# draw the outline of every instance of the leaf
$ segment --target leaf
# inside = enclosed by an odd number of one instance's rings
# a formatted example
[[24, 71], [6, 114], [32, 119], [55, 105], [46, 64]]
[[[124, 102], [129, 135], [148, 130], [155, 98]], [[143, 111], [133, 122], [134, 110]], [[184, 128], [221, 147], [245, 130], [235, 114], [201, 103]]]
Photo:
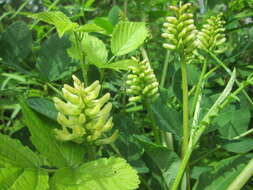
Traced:
[[95, 65], [102, 65], [106, 63], [107, 61], [107, 56], [108, 53], [104, 43], [102, 41], [95, 37], [88, 34], [84, 34], [83, 41], [82, 39], [83, 50], [85, 53], [89, 62]]
[[97, 17], [94, 21], [94, 23], [105, 30], [107, 34], [112, 34], [113, 30], [113, 26], [112, 23], [107, 19], [109, 18], [103, 17]]
[[60, 39], [57, 35], [53, 35], [46, 41], [45, 41], [40, 50], [39, 53], [37, 60], [37, 67], [40, 72], [41, 77], [45, 80], [50, 81], [55, 81], [60, 79], [67, 75], [68, 75], [72, 74], [71, 67], [75, 66], [71, 63], [71, 58], [69, 57], [67, 53], [67, 49], [71, 46], [70, 42], [66, 36]]
[[9, 136], [0, 134], [0, 163], [7, 164], [9, 164], [16, 167], [25, 168], [38, 168], [40, 165], [40, 160], [38, 156], [28, 148], [24, 146], [17, 140], [10, 138]]
[[83, 25], [77, 28], [75, 31], [80, 32], [88, 32], [86, 33], [92, 32], [105, 33], [105, 30], [99, 26], [94, 23], [90, 23]]
[[124, 55], [138, 48], [144, 41], [148, 34], [148, 32], [145, 26], [145, 22], [119, 22], [115, 27], [113, 31], [111, 42], [111, 48], [112, 52], [115, 56], [119, 56]]
[[226, 190], [227, 188], [240, 173], [243, 169], [245, 166], [253, 156], [252, 154], [248, 154], [246, 155], [239, 155], [224, 159], [218, 162], [218, 165], [211, 171], [206, 172], [202, 174], [196, 183], [193, 189], [194, 190], [215, 190], [213, 189], [222, 190]]
[[137, 175], [137, 172], [133, 169], [131, 167], [124, 159], [112, 157], [108, 159], [104, 158], [100, 159], [86, 163], [77, 168], [73, 169], [64, 168], [57, 171], [52, 179], [51, 183], [54, 190], [76, 190], [80, 189], [91, 190], [132, 190], [137, 189], [140, 182]]
[[179, 140], [181, 140], [182, 134], [182, 121], [180, 113], [166, 106], [166, 103], [162, 102], [163, 101], [159, 98], [155, 103], [151, 105], [151, 107], [157, 121], [158, 126], [161, 130], [173, 133], [174, 134], [176, 139]]
[[253, 139], [247, 138], [242, 138], [244, 139], [236, 140], [232, 140], [234, 141], [228, 140], [224, 140], [220, 143], [222, 143], [222, 147], [228, 151], [230, 152], [239, 153], [246, 153], [252, 150], [253, 150]]
[[108, 15], [108, 18], [110, 22], [114, 25], [116, 25], [119, 21], [120, 13], [122, 12], [119, 6], [115, 5], [111, 8], [111, 9]]
[[[99, 39], [86, 33], [83, 33], [83, 38], [81, 42], [82, 49], [89, 62], [90, 63], [95, 65], [98, 67], [102, 67], [107, 61], [107, 59], [108, 53], [104, 43]], [[72, 47], [68, 49], [68, 53], [71, 57], [75, 59], [80, 60], [80, 54], [79, 56], [77, 45], [74, 36], [71, 36], [70, 39], [72, 42]]]
[[51, 24], [55, 26], [57, 30], [59, 37], [61, 38], [64, 34], [65, 33], [69, 31], [72, 31], [78, 27], [78, 24], [71, 21], [66, 15], [59, 11], [54, 11], [56, 12], [42, 12], [30, 15], [29, 17], [45, 22], [49, 24]]
[[135, 60], [129, 59], [125, 59], [127, 60], [122, 60], [108, 64], [105, 64], [98, 67], [101, 68], [105, 68], [117, 70], [129, 70], [129, 67], [134, 66], [136, 66], [138, 64]]
[[24, 59], [30, 54], [32, 46], [32, 35], [27, 26], [25, 22], [17, 21], [10, 25], [2, 35], [0, 39], [0, 47], [1, 51], [0, 52], [0, 56], [3, 60], [6, 63], [15, 67], [22, 71], [22, 68], [18, 65], [23, 62]]
[[38, 97], [28, 98], [27, 102], [30, 108], [31, 108], [43, 115], [44, 115], [51, 119], [56, 120], [58, 112], [57, 111], [55, 107], [53, 102], [47, 99]]
[[48, 177], [47, 173], [41, 170], [37, 169], [32, 169], [12, 168], [0, 168], [0, 189], [3, 190], [46, 190], [49, 188], [48, 181]]
[[19, 100], [23, 111], [25, 124], [27, 125], [29, 130], [31, 134], [31, 140], [39, 152], [43, 154], [48, 160], [51, 164], [57, 167], [73, 167], [78, 165], [83, 162], [84, 148], [80, 145], [69, 142], [63, 142], [56, 140], [55, 136], [53, 132], [54, 126], [57, 126], [57, 124], [51, 120], [49, 121], [42, 118], [36, 113], [30, 109], [24, 100]]
[[[159, 146], [153, 143], [148, 141], [144, 138], [141, 136], [139, 136], [135, 135], [135, 136], [138, 140], [151, 160], [152, 160], [155, 165], [160, 171], [164, 179], [164, 180], [168, 187], [172, 187], [171, 186], [176, 176], [181, 161], [177, 154], [174, 152], [165, 147], [161, 146]], [[151, 164], [147, 164], [148, 166]]]

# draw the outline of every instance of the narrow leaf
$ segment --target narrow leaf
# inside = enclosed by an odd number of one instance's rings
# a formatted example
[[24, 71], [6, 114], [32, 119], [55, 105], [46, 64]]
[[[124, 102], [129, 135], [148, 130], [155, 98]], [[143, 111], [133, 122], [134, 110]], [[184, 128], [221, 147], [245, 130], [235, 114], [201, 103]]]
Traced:
[[117, 70], [129, 70], [129, 67], [134, 66], [138, 65], [136, 64], [138, 63], [134, 60], [130, 59], [125, 59], [127, 60], [122, 60], [108, 64], [105, 64], [98, 67], [101, 68], [105, 68]]

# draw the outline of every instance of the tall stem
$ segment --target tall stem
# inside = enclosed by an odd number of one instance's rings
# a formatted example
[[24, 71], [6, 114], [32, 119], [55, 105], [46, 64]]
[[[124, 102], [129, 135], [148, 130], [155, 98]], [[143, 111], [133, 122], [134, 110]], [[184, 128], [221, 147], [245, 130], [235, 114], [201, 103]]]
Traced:
[[227, 189], [228, 190], [240, 190], [250, 178], [253, 174], [253, 159], [251, 159], [244, 169], [242, 171], [237, 177], [230, 185]]
[[183, 132], [182, 147], [181, 154], [183, 158], [184, 156], [184, 155], [186, 151], [188, 146], [189, 136], [189, 116], [188, 99], [188, 90], [187, 73], [187, 66], [185, 62], [183, 62], [181, 63], [182, 81], [183, 99]]
[[177, 173], [177, 175], [172, 187], [172, 190], [178, 190], [178, 188], [180, 184], [182, 178], [184, 174], [184, 172], [188, 165], [189, 160], [191, 156], [192, 152], [193, 149], [189, 147], [188, 148], [186, 151], [182, 161], [180, 165], [179, 169]]
[[160, 83], [160, 87], [164, 87], [167, 74], [168, 67], [169, 61], [170, 52], [168, 51], [167, 51], [163, 67], [161, 80]]
[[196, 88], [194, 96], [193, 101], [191, 108], [190, 114], [190, 118], [192, 118], [194, 114], [198, 99], [199, 95], [201, 92], [201, 87], [203, 83], [204, 78], [207, 68], [207, 61], [205, 60], [203, 64], [203, 65], [200, 77], [198, 82]]

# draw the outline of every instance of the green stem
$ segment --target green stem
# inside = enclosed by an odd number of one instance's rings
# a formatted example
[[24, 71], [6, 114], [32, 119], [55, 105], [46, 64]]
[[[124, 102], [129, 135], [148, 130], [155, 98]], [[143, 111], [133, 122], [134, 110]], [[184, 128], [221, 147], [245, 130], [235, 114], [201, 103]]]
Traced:
[[240, 190], [246, 183], [251, 177], [253, 174], [253, 160], [252, 158], [242, 171], [237, 177], [229, 186], [227, 189], [228, 190]]
[[203, 65], [200, 77], [198, 82], [196, 88], [194, 96], [193, 101], [191, 108], [190, 114], [190, 118], [192, 118], [194, 114], [195, 110], [198, 100], [198, 98], [201, 92], [201, 88], [203, 83], [204, 78], [207, 68], [207, 61], [205, 60], [203, 64]]
[[170, 51], [167, 51], [163, 67], [162, 75], [160, 83], [160, 87], [164, 87], [165, 82], [167, 74], [167, 73], [169, 62]]
[[50, 83], [46, 83], [47, 86], [49, 87], [55, 92], [62, 97], [63, 97], [62, 92], [55, 87], [51, 84]]
[[88, 156], [88, 160], [90, 160], [91, 161], [96, 159], [96, 147], [94, 145], [90, 144], [88, 144], [87, 149]]
[[233, 140], [239, 139], [248, 135], [252, 133], [253, 133], [253, 128], [249, 130], [244, 133], [240, 134], [240, 135], [233, 138]]
[[188, 146], [189, 136], [189, 117], [188, 100], [188, 90], [187, 73], [187, 67], [186, 63], [182, 62], [181, 64], [182, 80], [183, 99], [183, 132], [182, 147], [182, 151], [181, 153], [183, 158]]
[[177, 173], [177, 175], [172, 187], [172, 190], [178, 190], [178, 188], [180, 184], [182, 178], [184, 174], [186, 167], [187, 169], [188, 163], [189, 161], [193, 150], [189, 145], [188, 148], [186, 151], [182, 161], [180, 165], [179, 169]]
[[82, 48], [80, 41], [81, 41], [77, 33], [78, 32], [74, 32], [75, 39], [76, 41], [76, 45], [79, 53], [80, 61], [80, 66], [82, 71], [83, 77], [84, 82], [85, 86], [88, 86], [88, 66], [89, 65], [85, 64], [85, 57], [83, 53]]

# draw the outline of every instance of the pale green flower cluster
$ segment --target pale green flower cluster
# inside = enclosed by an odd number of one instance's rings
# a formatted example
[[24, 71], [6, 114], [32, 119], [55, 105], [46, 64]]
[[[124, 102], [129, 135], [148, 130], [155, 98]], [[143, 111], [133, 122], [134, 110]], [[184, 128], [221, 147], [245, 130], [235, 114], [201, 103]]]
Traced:
[[112, 117], [110, 117], [110, 112], [112, 108], [112, 104], [108, 101], [110, 97], [109, 92], [97, 100], [101, 87], [98, 81], [85, 88], [83, 83], [79, 79], [73, 75], [74, 87], [65, 84], [62, 91], [65, 102], [56, 97], [53, 100], [55, 104], [56, 109], [59, 111], [58, 115], [57, 120], [62, 127], [62, 129], [55, 129], [56, 137], [58, 140], [65, 141], [73, 141], [77, 143], [81, 143], [86, 142], [97, 144], [106, 144], [110, 143], [115, 139], [117, 135], [117, 130], [110, 138], [101, 139], [102, 135], [106, 132], [110, 130], [113, 126]]
[[158, 83], [153, 70], [147, 60], [140, 61], [135, 58], [133, 58], [138, 64], [137, 66], [131, 67], [130, 68], [132, 72], [132, 73], [127, 76], [127, 80], [126, 83], [127, 83], [129, 87], [127, 90], [127, 94], [132, 95], [129, 99], [130, 102], [142, 102], [146, 100], [149, 100], [154, 101], [159, 95], [158, 89], [159, 83]]
[[167, 41], [167, 42], [163, 44], [163, 47], [173, 51], [177, 51], [181, 56], [185, 58], [185, 62], [188, 63], [191, 61], [194, 53], [192, 53], [196, 50], [197, 42], [196, 37], [198, 33], [198, 32], [194, 24], [193, 15], [194, 14], [190, 13], [191, 3], [186, 3], [188, 4], [181, 5], [178, 7], [174, 6], [170, 6], [170, 10], [173, 12], [173, 16], [170, 16], [166, 17], [166, 21], [163, 26], [164, 26], [164, 32], [161, 36], [168, 40]]
[[221, 20], [221, 14], [218, 14], [220, 15], [210, 17], [207, 21], [207, 23], [203, 25], [202, 29], [201, 30], [198, 35], [198, 42], [199, 48], [210, 51], [211, 52], [216, 53], [216, 54], [224, 52], [226, 48], [223, 45], [226, 40], [224, 32], [225, 30], [226, 29], [222, 26], [226, 23], [225, 22]]

